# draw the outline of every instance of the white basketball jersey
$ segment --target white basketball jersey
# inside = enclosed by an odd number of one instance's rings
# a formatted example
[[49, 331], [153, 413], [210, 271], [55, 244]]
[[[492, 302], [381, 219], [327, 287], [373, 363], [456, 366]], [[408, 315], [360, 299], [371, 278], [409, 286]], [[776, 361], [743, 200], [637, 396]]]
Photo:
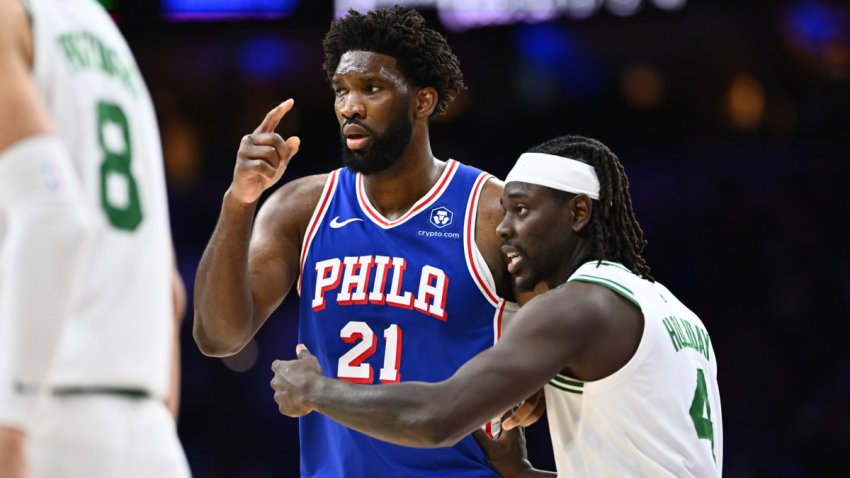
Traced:
[[547, 412], [558, 474], [565, 477], [720, 477], [722, 468], [723, 452], [721, 408], [716, 377], [717, 371], [716, 360], [709, 336], [699, 318], [661, 285], [642, 279], [618, 263], [592, 261], [581, 266], [568, 280], [595, 283], [620, 294], [641, 309], [645, 323], [639, 347], [631, 360], [615, 373], [601, 380], [586, 383], [560, 374], [545, 386]]
[[171, 243], [160, 137], [151, 99], [130, 50], [109, 15], [93, 0], [24, 0], [32, 21], [34, 40], [34, 79], [46, 99], [58, 133], [67, 146], [91, 208], [99, 212], [99, 228], [87, 258], [84, 283], [68, 285], [75, 288], [75, 305], [59, 347], [49, 381], [52, 386], [116, 386], [140, 388], [161, 396], [167, 388], [173, 328], [171, 288]]

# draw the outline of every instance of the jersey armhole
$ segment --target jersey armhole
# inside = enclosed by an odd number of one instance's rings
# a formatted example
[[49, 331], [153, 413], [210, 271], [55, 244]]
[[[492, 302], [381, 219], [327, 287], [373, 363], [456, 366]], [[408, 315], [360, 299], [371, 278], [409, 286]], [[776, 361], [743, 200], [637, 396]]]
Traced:
[[486, 262], [475, 241], [478, 205], [484, 184], [493, 176], [487, 173], [482, 172], [474, 182], [467, 204], [463, 230], [464, 250], [464, 256], [470, 275], [484, 297], [495, 307], [500, 307], [502, 299], [498, 296], [494, 279]]
[[301, 247], [299, 266], [299, 274], [297, 284], [297, 292], [300, 298], [301, 292], [301, 285], [303, 274], [303, 270], [308, 254], [309, 248], [328, 209], [331, 200], [338, 184], [339, 168], [329, 174], [315, 209], [308, 224], [304, 238]]

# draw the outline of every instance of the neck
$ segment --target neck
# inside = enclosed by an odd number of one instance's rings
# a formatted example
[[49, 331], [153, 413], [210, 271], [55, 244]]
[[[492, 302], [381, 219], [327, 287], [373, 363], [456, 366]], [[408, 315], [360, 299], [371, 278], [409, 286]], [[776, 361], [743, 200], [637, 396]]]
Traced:
[[566, 254], [557, 273], [551, 279], [546, 281], [549, 288], [554, 288], [565, 283], [570, 276], [583, 264], [594, 259], [591, 255], [591, 248], [587, 239], [579, 239], [578, 245]]
[[446, 163], [433, 157], [428, 140], [416, 142], [414, 138], [399, 160], [389, 168], [380, 172], [364, 176], [364, 184], [365, 192], [371, 203], [386, 219], [393, 220], [402, 216], [422, 197], [431, 189], [445, 169]]

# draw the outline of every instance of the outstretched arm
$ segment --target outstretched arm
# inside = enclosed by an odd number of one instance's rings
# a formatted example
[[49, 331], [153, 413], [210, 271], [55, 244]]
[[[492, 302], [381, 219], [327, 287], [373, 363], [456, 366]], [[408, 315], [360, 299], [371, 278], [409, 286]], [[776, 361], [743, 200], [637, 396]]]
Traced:
[[271, 110], [253, 133], [243, 137], [237, 156], [233, 182], [224, 197], [220, 216], [213, 235], [204, 252], [197, 271], [194, 296], [195, 314], [193, 335], [201, 351], [209, 356], [225, 356], [234, 354], [241, 350], [287, 294], [298, 274], [299, 226], [303, 221], [306, 201], [299, 193], [297, 185], [288, 184], [276, 192], [262, 208], [272, 210], [269, 214], [260, 213], [255, 225], [254, 217], [261, 194], [280, 180], [288, 163], [298, 150], [300, 143], [298, 136], [284, 140], [273, 131], [293, 105], [293, 100], [288, 100]]
[[538, 390], [580, 352], [583, 338], [594, 331], [593, 320], [585, 320], [575, 303], [571, 302], [570, 315], [581, 319], [568, 318], [562, 303], [567, 300], [581, 300], [580, 295], [566, 294], [561, 291], [538, 297], [521, 309], [498, 343], [493, 348], [483, 351], [460, 368], [450, 379], [437, 383], [409, 382], [376, 386], [359, 385], [323, 377], [317, 361], [302, 345], [298, 349], [299, 360], [277, 361], [273, 364], [275, 397], [282, 413], [291, 416], [301, 416], [315, 410], [346, 426], [383, 440], [402, 445], [418, 447], [439, 447], [452, 445], [492, 417], [496, 416]]

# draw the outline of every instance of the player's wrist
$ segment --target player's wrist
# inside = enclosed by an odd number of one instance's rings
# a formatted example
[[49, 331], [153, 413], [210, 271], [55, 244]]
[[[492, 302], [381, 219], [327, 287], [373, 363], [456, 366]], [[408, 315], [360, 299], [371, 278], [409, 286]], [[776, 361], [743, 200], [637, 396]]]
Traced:
[[318, 373], [315, 378], [305, 382], [302, 388], [302, 404], [309, 409], [316, 411], [320, 411], [320, 409], [323, 397], [327, 397], [328, 389], [332, 382]]
[[245, 199], [243, 195], [238, 192], [232, 184], [225, 193], [224, 200], [225, 206], [232, 206], [244, 209], [254, 209], [256, 206], [259, 198], [257, 198], [252, 201]]

